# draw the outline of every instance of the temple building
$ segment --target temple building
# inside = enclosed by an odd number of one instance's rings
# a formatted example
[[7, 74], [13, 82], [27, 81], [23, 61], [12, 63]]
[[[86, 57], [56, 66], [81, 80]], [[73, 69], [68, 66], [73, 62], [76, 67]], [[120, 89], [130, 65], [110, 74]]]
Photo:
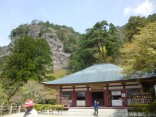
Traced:
[[[59, 98], [62, 99], [65, 97], [69, 98], [68, 99], [68, 105], [71, 107], [89, 107], [93, 106], [93, 101], [97, 101], [101, 107], [127, 107], [129, 104], [134, 103], [150, 103], [153, 101], [150, 93], [145, 93], [144, 90], [148, 87], [153, 87], [156, 83], [156, 75], [152, 73], [145, 73], [140, 75], [133, 75], [133, 77], [127, 79], [127, 75], [122, 73], [123, 69], [123, 68], [113, 64], [108, 63], [106, 64], [97, 64], [72, 74], [59, 79], [47, 82], [43, 82], [44, 85], [55, 88], [55, 89], [59, 89], [60, 93]], [[61, 104], [61, 99], [60, 102]]]

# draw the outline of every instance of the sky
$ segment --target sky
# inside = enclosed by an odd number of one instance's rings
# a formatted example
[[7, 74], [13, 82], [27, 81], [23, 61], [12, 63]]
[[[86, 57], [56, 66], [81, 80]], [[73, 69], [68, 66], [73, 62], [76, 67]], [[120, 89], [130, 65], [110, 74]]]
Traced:
[[32, 20], [36, 20], [35, 19], [43, 21], [48, 21], [51, 23], [61, 25], [65, 25], [69, 27], [72, 27], [75, 31], [80, 33], [83, 34], [87, 28], [91, 28], [95, 23], [100, 21], [105, 20], [109, 23], [112, 23], [116, 26], [122, 26], [127, 23], [130, 16], [142, 16], [146, 17], [149, 15], [156, 13], [156, 0], [0, 0], [0, 46], [6, 46], [10, 43], [10, 39], [9, 36], [12, 30], [13, 29], [17, 28], [19, 25], [24, 24], [30, 24]]

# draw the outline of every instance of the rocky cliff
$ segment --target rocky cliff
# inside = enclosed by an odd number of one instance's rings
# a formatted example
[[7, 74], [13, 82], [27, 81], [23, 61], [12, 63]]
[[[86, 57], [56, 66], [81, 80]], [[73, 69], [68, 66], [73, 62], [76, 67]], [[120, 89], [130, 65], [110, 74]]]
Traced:
[[[30, 36], [31, 36], [35, 38], [43, 38], [47, 41], [49, 45], [51, 50], [52, 56], [51, 56], [53, 61], [51, 62], [53, 62], [54, 70], [65, 68], [68, 64], [68, 60], [70, 55], [70, 53], [65, 52], [63, 48], [64, 48], [64, 46], [62, 42], [60, 40], [55, 32], [56, 31], [51, 28], [49, 28], [45, 26], [36, 24], [32, 24], [34, 25], [27, 25], [27, 35]], [[0, 51], [0, 57], [7, 56], [11, 54], [10, 50], [8, 50], [12, 47], [13, 47], [14, 40], [19, 38], [19, 36], [17, 35], [13, 36], [12, 35], [11, 43], [7, 46], [3, 47]]]

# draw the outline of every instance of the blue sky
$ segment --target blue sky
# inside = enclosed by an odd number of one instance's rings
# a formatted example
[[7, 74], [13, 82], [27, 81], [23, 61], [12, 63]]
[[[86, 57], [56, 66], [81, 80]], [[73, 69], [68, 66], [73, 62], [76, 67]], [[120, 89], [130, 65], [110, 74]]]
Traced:
[[10, 42], [9, 35], [11, 31], [11, 30], [17, 28], [20, 24], [31, 23], [31, 21], [36, 19], [44, 21], [48, 21], [55, 24], [64, 25], [71, 27], [76, 31], [81, 33], [85, 33], [86, 28], [91, 28], [96, 22], [100, 21], [105, 20], [109, 23], [113, 23], [116, 26], [121, 26], [127, 23], [130, 16], [147, 16], [156, 13], [156, 1], [154, 0], [0, 0], [0, 20], [1, 18], [0, 24], [1, 28], [0, 29], [0, 46], [4, 46], [9, 44]]

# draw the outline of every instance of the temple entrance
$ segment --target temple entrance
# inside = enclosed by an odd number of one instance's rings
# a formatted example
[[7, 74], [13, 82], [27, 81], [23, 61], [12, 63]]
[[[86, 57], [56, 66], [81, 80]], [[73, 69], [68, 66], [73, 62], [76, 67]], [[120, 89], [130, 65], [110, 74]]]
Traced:
[[99, 102], [99, 106], [104, 106], [104, 99], [103, 92], [92, 92], [92, 105], [94, 102], [95, 101]]

